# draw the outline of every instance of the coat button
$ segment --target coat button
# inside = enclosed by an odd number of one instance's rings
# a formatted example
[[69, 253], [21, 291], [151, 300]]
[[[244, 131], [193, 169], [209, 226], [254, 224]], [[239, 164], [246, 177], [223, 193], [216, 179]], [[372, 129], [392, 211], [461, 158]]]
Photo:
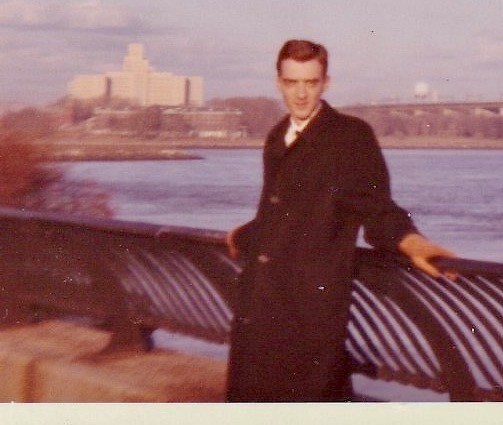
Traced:
[[270, 196], [269, 200], [271, 204], [278, 204], [280, 202], [280, 198], [278, 196], [274, 195], [273, 195], [271, 196]]
[[269, 262], [270, 260], [270, 258], [265, 254], [260, 254], [257, 258], [258, 262], [264, 264]]
[[243, 325], [247, 325], [251, 324], [251, 319], [247, 317], [241, 316], [243, 317], [238, 317], [238, 321], [242, 323]]

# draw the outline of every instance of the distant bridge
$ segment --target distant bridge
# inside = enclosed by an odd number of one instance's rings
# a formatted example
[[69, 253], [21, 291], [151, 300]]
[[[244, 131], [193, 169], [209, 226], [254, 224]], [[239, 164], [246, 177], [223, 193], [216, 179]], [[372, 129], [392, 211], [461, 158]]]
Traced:
[[423, 102], [419, 101], [415, 102], [405, 103], [373, 104], [360, 104], [341, 106], [337, 109], [350, 113], [356, 114], [373, 111], [382, 111], [406, 113], [411, 115], [415, 115], [423, 113], [462, 114], [494, 116], [503, 116], [503, 100], [499, 101], [459, 102]]

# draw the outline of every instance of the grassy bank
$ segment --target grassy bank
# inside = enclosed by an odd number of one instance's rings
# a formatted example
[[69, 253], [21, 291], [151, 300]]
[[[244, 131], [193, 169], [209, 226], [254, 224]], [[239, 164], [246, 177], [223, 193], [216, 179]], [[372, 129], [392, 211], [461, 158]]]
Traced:
[[[65, 134], [36, 142], [52, 160], [76, 161], [87, 160], [113, 160], [158, 159], [195, 159], [200, 158], [189, 151], [193, 149], [221, 149], [262, 148], [264, 139], [253, 138], [235, 139], [176, 139], [170, 140], [146, 139], [106, 135], [72, 135]], [[439, 137], [380, 137], [379, 142], [383, 148], [388, 149], [503, 149], [503, 140], [489, 139]]]
[[95, 136], [91, 137], [56, 137], [35, 142], [41, 149], [45, 158], [55, 161], [112, 160], [165, 160], [200, 159], [200, 157], [183, 149], [178, 145], [167, 143], [163, 141], [154, 141], [131, 138], [113, 137], [108, 136], [102, 137]]
[[379, 140], [380, 144], [383, 148], [404, 149], [503, 149], [503, 140], [499, 139], [469, 138], [441, 136], [416, 136], [414, 137], [405, 137], [401, 138], [395, 137], [380, 137]]

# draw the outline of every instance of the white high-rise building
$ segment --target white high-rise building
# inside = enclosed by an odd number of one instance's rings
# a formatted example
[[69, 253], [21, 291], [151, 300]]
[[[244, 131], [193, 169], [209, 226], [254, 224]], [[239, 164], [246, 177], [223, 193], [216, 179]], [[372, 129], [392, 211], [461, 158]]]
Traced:
[[198, 107], [203, 105], [203, 78], [198, 76], [178, 76], [168, 72], [157, 72], [149, 65], [148, 60], [144, 58], [143, 45], [136, 43], [128, 44], [128, 51], [124, 58], [122, 71], [114, 72], [108, 72], [103, 75], [77, 75], [68, 83], [68, 93], [70, 97], [78, 99], [90, 99], [104, 97], [111, 99], [124, 99], [141, 106], [159, 105], [164, 106], [194, 106]]

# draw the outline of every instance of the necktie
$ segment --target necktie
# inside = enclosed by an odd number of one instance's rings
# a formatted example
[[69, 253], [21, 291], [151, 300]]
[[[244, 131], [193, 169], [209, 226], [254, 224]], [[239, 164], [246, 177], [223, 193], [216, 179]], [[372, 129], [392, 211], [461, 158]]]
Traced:
[[286, 134], [285, 135], [285, 143], [287, 147], [289, 146], [296, 140], [300, 133], [296, 127], [292, 125], [291, 124]]

